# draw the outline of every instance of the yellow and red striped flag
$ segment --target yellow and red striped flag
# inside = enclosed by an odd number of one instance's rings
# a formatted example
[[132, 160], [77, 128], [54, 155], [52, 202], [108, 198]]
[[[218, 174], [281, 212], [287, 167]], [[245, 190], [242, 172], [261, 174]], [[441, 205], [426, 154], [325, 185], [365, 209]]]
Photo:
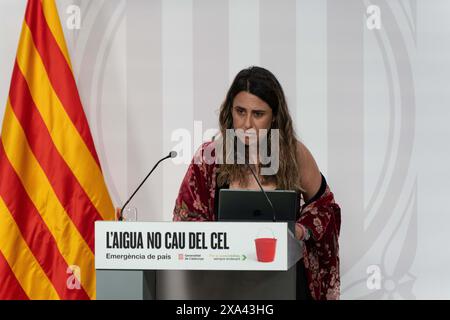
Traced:
[[94, 236], [94, 221], [99, 220], [114, 220], [114, 209], [104, 179], [87, 120], [82, 107], [72, 70], [68, 52], [54, 0], [29, 0], [27, 6], [2, 127], [0, 146], [0, 299], [95, 299]]

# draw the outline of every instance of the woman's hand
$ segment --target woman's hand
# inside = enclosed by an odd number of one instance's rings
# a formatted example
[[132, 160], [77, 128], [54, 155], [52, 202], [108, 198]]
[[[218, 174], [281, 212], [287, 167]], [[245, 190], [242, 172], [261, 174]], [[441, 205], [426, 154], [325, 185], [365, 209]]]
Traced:
[[303, 240], [305, 234], [304, 233], [304, 229], [300, 224], [296, 223], [295, 226], [295, 235], [297, 239], [301, 241], [302, 240]]

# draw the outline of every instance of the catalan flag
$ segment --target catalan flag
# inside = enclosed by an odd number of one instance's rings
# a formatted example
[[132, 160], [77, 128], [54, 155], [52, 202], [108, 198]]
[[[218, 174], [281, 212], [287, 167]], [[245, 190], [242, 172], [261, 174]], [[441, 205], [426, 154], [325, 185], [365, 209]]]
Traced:
[[54, 0], [29, 0], [27, 7], [18, 49], [2, 128], [0, 146], [0, 299], [95, 299], [94, 236], [94, 221], [99, 220], [114, 220], [114, 209], [105, 184], [100, 164], [75, 82], [68, 52]]

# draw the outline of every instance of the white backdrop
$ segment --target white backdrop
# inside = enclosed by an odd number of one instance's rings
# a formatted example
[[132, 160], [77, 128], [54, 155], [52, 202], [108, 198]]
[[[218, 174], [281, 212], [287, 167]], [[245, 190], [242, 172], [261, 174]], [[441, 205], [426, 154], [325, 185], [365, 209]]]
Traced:
[[[236, 72], [250, 65], [261, 65], [273, 71], [284, 87], [299, 136], [310, 149], [342, 208], [341, 253], [342, 299], [406, 299], [450, 298], [450, 258], [449, 243], [450, 211], [447, 204], [450, 173], [449, 127], [450, 113], [450, 41], [450, 2], [443, 0], [375, 1], [353, 0], [101, 0], [57, 0], [80, 93], [113, 201], [119, 207], [158, 159], [180, 142], [170, 140], [174, 130], [184, 128], [192, 135], [191, 148], [196, 149], [205, 130], [217, 127], [218, 109]], [[133, 202], [141, 221], [170, 221], [175, 198], [187, 165], [166, 162], [154, 174]], [[2, 120], [26, 2], [22, 0], [0, 0], [0, 116]], [[175, 297], [183, 283], [182, 273], [166, 279], [169, 294]], [[375, 4], [380, 11], [381, 29], [370, 29], [367, 24], [374, 16], [366, 9]], [[66, 24], [72, 17], [71, 4], [81, 9], [81, 27], [73, 29]]]

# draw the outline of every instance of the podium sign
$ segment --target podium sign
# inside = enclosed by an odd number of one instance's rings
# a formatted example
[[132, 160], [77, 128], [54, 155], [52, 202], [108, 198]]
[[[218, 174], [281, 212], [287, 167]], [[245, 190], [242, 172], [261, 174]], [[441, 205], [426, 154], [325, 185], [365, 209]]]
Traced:
[[301, 254], [300, 244], [295, 241], [285, 222], [182, 222], [127, 222], [97, 221], [95, 227], [95, 264], [97, 270], [261, 270], [286, 271], [298, 258], [288, 257], [288, 251], [296, 251]]

